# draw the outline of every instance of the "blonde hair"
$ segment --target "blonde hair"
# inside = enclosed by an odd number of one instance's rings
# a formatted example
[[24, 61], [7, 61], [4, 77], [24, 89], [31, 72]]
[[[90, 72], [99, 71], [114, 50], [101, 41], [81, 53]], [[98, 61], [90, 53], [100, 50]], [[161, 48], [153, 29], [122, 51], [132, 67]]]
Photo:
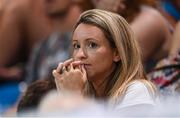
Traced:
[[[131, 82], [135, 80], [143, 80], [142, 83], [145, 79], [146, 82], [144, 82], [152, 91], [156, 91], [151, 83], [146, 81], [146, 76], [145, 76], [142, 64], [140, 52], [139, 47], [135, 39], [133, 38], [135, 37], [129, 25], [124, 18], [114, 13], [97, 9], [92, 9], [94, 10], [89, 10], [82, 13], [75, 27], [75, 30], [78, 25], [82, 23], [84, 24], [88, 24], [96, 26], [100, 28], [104, 33], [104, 34], [108, 40], [112, 48], [116, 48], [120, 56], [121, 60], [116, 64], [116, 68], [113, 74], [114, 74], [112, 79], [111, 77], [106, 87], [107, 91], [107, 96], [112, 99], [116, 99], [124, 95], [129, 84]], [[90, 87], [90, 84], [87, 84], [87, 89], [89, 89], [87, 94], [92, 94], [93, 92], [92, 87]]]

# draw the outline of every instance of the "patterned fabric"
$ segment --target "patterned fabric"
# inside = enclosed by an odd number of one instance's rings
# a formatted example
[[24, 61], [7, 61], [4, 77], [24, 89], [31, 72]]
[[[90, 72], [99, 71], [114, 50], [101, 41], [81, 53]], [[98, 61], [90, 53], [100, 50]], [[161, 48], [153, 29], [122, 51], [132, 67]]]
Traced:
[[25, 81], [28, 83], [30, 83], [36, 80], [40, 79], [44, 79], [51, 78], [52, 76], [52, 70], [56, 68], [59, 62], [62, 62], [69, 58], [70, 50], [70, 33], [62, 34], [61, 34], [57, 32], [55, 33], [54, 33], [46, 40], [44, 40], [37, 45], [33, 51], [30, 59], [26, 70], [26, 74]]
[[164, 59], [158, 63], [156, 68], [149, 73], [148, 76], [153, 83], [155, 83], [159, 89], [161, 94], [164, 95], [172, 95], [179, 94], [180, 92], [180, 51], [177, 55], [168, 57], [169, 58]]

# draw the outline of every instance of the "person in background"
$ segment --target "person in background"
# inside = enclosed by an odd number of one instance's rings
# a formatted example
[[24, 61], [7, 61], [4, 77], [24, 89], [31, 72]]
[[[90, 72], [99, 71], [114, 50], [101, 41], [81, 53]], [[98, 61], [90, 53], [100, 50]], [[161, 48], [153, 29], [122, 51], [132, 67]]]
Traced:
[[71, 34], [70, 32], [72, 31], [73, 27], [77, 20], [79, 16], [83, 11], [88, 10], [94, 8], [93, 5], [90, 0], [68, 0], [64, 1], [60, 0], [55, 0], [51, 1], [47, 0], [43, 0], [45, 14], [52, 20], [53, 32], [48, 38], [38, 43], [38, 44], [33, 51], [27, 67], [26, 73], [25, 80], [28, 84], [40, 79], [47, 79], [52, 77], [52, 70], [55, 68], [59, 61], [64, 61], [69, 58], [70, 54], [70, 40]]
[[178, 22], [175, 30], [173, 36], [172, 43], [168, 57], [163, 59], [158, 62], [156, 66], [148, 75], [151, 81], [154, 82], [154, 83], [160, 91], [161, 95], [165, 97], [164, 98], [171, 96], [175, 96], [180, 95], [180, 37], [180, 22]]
[[[41, 9], [42, 11], [35, 12], [35, 10], [32, 9], [30, 13], [35, 13], [35, 15], [30, 15], [35, 17], [40, 16], [38, 13], [42, 13], [47, 19], [51, 21], [50, 23], [51, 27], [51, 32], [48, 37], [42, 39], [38, 41], [31, 52], [30, 56], [28, 60], [28, 64], [25, 67], [24, 80], [22, 83], [27, 85], [37, 80], [46, 79], [50, 79], [52, 75], [51, 72], [59, 62], [69, 58], [69, 52], [70, 48], [69, 47], [70, 43], [69, 42], [70, 36], [71, 36], [69, 32], [71, 31], [73, 26], [79, 15], [83, 10], [89, 9], [93, 7], [88, 0], [77, 1], [69, 0], [64, 1], [60, 0], [55, 0], [51, 1], [47, 0], [43, 0], [41, 1], [37, 1], [41, 6], [41, 7], [37, 9], [36, 6], [31, 6], [37, 10]], [[20, 92], [24, 92], [19, 90], [21, 83], [17, 82], [19, 83], [16, 83], [16, 89], [11, 88], [18, 91], [18, 94], [16, 98], [19, 96]], [[30, 21], [35, 21], [35, 19], [30, 17]], [[27, 26], [32, 27], [33, 27], [33, 24]], [[17, 100], [17, 99], [13, 101], [14, 104]], [[7, 100], [11, 99], [12, 98], [8, 98]], [[5, 74], [7, 75], [7, 71]], [[36, 26], [40, 25], [38, 24], [39, 25], [34, 25]], [[7, 98], [7, 96], [4, 97]]]
[[51, 33], [52, 29], [51, 24], [51, 20], [45, 16], [44, 12], [43, 11], [42, 0], [36, 0], [35, 2], [32, 0], [0, 0], [0, 114], [15, 103], [16, 102], [21, 91], [21, 86], [23, 83], [21, 85], [21, 81], [24, 79], [25, 71], [25, 67], [27, 63], [29, 56], [37, 42], [44, 39]]
[[156, 89], [152, 83], [148, 81], [143, 69], [142, 62], [138, 45], [132, 30], [129, 25], [124, 18], [114, 13], [97, 9], [93, 9], [82, 13], [73, 30], [72, 40], [71, 40], [73, 49], [72, 52], [72, 59], [67, 60], [63, 63], [59, 63], [58, 67], [53, 71], [53, 73], [58, 91], [63, 94], [63, 91], [80, 95], [104, 101], [109, 103], [115, 110], [132, 109], [142, 107], [153, 107], [156, 103], [157, 94]]
[[112, 1], [106, 0], [94, 0], [97, 8], [112, 11], [121, 15], [126, 19], [135, 33], [136, 38], [138, 42], [140, 45], [142, 53], [143, 61], [147, 72], [151, 70], [159, 60], [167, 56], [168, 54], [169, 45], [171, 42], [172, 35], [171, 33], [173, 29], [169, 22], [161, 14], [156, 8], [157, 4], [157, 1], [153, 0], [110, 0]]
[[0, 55], [0, 81], [10, 81], [23, 79], [23, 75], [24, 67], [28, 59], [29, 55], [33, 48], [36, 43], [41, 40], [48, 36], [51, 31], [51, 27], [50, 20], [43, 14], [42, 9], [42, 5], [41, 0], [36, 0], [38, 1], [34, 2], [30, 0], [18, 0], [14, 1], [10, 0], [1, 0], [1, 4], [2, 8], [1, 7], [0, 22], [0, 48], [1, 46]]
[[45, 95], [49, 92], [53, 90], [56, 90], [56, 86], [54, 80], [55, 79], [49, 79], [45, 80], [39, 80], [29, 85], [26, 91], [21, 97], [21, 98], [18, 103], [17, 109], [17, 113], [21, 113], [26, 112], [32, 110], [36, 110], [38, 107], [41, 101]]

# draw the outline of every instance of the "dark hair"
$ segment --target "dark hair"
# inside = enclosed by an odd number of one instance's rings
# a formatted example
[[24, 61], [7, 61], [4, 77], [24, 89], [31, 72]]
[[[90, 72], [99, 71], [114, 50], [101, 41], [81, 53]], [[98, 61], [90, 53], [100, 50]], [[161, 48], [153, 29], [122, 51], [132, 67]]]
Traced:
[[17, 108], [17, 112], [24, 112], [28, 110], [35, 109], [37, 108], [43, 96], [46, 95], [49, 91], [57, 89], [56, 88], [56, 87], [54, 79], [49, 79], [45, 80], [39, 80], [29, 85], [25, 93], [20, 100]]

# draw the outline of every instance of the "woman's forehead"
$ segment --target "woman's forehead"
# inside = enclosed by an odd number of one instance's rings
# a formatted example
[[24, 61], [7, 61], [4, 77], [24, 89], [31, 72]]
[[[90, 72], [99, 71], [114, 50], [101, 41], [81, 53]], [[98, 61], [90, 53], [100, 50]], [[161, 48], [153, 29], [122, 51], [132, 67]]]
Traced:
[[105, 38], [104, 34], [102, 30], [96, 26], [88, 24], [81, 24], [79, 25], [78, 25], [73, 34], [73, 39], [76, 40], [80, 38]]

